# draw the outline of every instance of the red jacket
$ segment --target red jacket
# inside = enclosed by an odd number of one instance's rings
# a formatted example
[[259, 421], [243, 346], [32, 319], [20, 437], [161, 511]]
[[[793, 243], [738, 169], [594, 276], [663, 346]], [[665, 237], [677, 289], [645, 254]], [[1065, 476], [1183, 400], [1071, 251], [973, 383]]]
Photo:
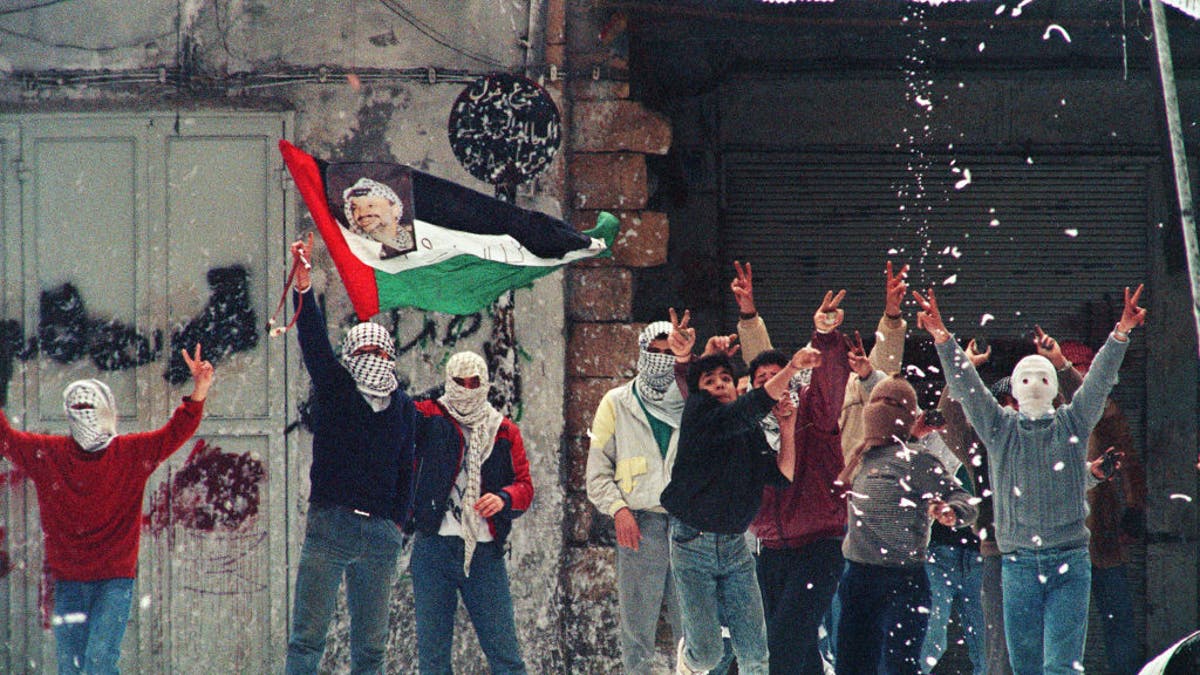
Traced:
[[194, 434], [202, 417], [203, 403], [184, 399], [165, 426], [156, 431], [116, 436], [105, 450], [92, 453], [82, 450], [72, 437], [29, 433], [13, 429], [0, 410], [0, 456], [6, 457], [27, 474], [36, 487], [48, 566], [55, 580], [88, 581], [135, 577], [142, 520], [142, 500], [146, 483], [156, 468]]
[[813, 370], [810, 384], [801, 391], [799, 406], [794, 416], [796, 452], [793, 482], [786, 487], [765, 486], [761, 508], [749, 528], [766, 549], [799, 548], [819, 540], [844, 536], [847, 519], [845, 499], [833, 491], [833, 483], [844, 466], [838, 422], [850, 373], [845, 340], [839, 331], [826, 334], [814, 333], [811, 345], [822, 352], [822, 365]]
[[[461, 428], [440, 403], [432, 399], [414, 402], [423, 417], [418, 424], [413, 476], [414, 505], [408, 527], [431, 535], [437, 532], [447, 508], [450, 492], [460, 471], [465, 447]], [[487, 520], [493, 540], [503, 545], [511, 529], [512, 520], [524, 513], [532, 503], [533, 492], [528, 463], [519, 427], [506, 417], [497, 432], [491, 453], [481, 466], [481, 495], [494, 492], [505, 502], [505, 508]]]

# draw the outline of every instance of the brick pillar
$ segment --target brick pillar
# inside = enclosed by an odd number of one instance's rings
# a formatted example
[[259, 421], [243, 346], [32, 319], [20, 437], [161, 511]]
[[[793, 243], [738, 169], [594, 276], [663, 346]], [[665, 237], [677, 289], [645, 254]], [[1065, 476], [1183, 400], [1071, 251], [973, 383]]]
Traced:
[[584, 478], [589, 445], [586, 431], [604, 392], [635, 375], [639, 324], [631, 323], [635, 269], [666, 264], [669, 227], [666, 214], [645, 209], [649, 196], [646, 156], [666, 154], [671, 144], [670, 121], [629, 98], [628, 82], [591, 75], [623, 70], [625, 64], [601, 43], [598, 13], [587, 0], [548, 0], [548, 22], [563, 21], [563, 26], [547, 26], [548, 56], [557, 40], [565, 47], [560, 53], [569, 72], [564, 91], [565, 138], [564, 201], [570, 208], [569, 217], [578, 229], [592, 228], [599, 210], [614, 212], [622, 222], [611, 258], [576, 263], [567, 270], [566, 305], [568, 343], [566, 363], [565, 438], [561, 465], [565, 494], [565, 541], [561, 585], [564, 592], [564, 646], [572, 672], [619, 672], [611, 519], [597, 512], [587, 499]]

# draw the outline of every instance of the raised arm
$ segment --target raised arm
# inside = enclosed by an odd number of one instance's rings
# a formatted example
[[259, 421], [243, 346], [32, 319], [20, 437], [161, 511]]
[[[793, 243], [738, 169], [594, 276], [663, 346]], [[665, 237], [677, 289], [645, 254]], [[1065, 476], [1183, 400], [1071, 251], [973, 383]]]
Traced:
[[731, 281], [730, 288], [739, 307], [738, 337], [742, 348], [742, 358], [747, 365], [761, 352], [772, 349], [772, 345], [765, 324], [757, 312], [753, 294], [753, 280], [751, 264], [747, 262], [743, 264], [735, 260], [735, 278]]
[[1106, 342], [1097, 353], [1087, 374], [1067, 409], [1067, 418], [1078, 436], [1088, 436], [1101, 418], [1107, 398], [1117, 380], [1118, 372], [1128, 345], [1130, 332], [1145, 321], [1146, 310], [1137, 305], [1144, 287], [1140, 285], [1131, 295], [1129, 287], [1125, 288], [1123, 315]]
[[298, 263], [293, 285], [294, 304], [299, 312], [296, 323], [303, 360], [310, 377], [319, 389], [328, 389], [337, 381], [333, 378], [341, 369], [330, 343], [323, 313], [312, 292], [310, 271], [305, 262], [311, 260], [313, 238], [310, 232], [307, 241], [299, 240], [290, 245], [293, 258]]
[[902, 315], [901, 304], [908, 291], [906, 280], [909, 267], [905, 264], [897, 274], [893, 274], [892, 262], [888, 261], [886, 265], [886, 290], [885, 311], [877, 326], [875, 342], [870, 352], [870, 360], [873, 367], [890, 375], [899, 372], [903, 359], [904, 341], [907, 324]]
[[988, 447], [992, 448], [997, 425], [1003, 416], [1003, 410], [993, 397], [964, 351], [960, 348], [944, 325], [934, 292], [930, 288], [927, 298], [913, 290], [913, 294], [922, 310], [918, 315], [918, 326], [930, 333], [933, 338], [943, 370], [950, 396], [961, 403], [967, 420]]
[[686, 399], [689, 394], [687, 382], [687, 370], [692, 358], [696, 338], [695, 329], [689, 326], [690, 318], [690, 310], [685, 309], [681, 319], [674, 308], [669, 308], [669, 316], [672, 327], [672, 331], [668, 338], [668, 346], [675, 358], [675, 376], [677, 386], [682, 396]]

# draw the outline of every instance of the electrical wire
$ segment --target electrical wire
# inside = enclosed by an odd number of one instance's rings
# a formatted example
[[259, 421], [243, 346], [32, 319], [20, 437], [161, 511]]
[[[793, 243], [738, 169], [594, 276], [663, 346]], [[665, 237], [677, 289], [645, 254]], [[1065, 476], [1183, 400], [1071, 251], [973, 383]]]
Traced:
[[470, 51], [453, 44], [448, 37], [420, 19], [402, 5], [399, 0], [378, 0], [382, 6], [398, 16], [404, 21], [424, 35], [438, 44], [463, 56], [496, 68], [503, 68], [504, 64], [488, 56]]
[[15, 8], [5, 9], [0, 9], [0, 16], [25, 12], [62, 3], [63, 2], [67, 2], [69, 0], [47, 0], [44, 2]]
[[45, 46], [55, 48], [103, 52], [142, 46], [161, 39], [172, 36], [176, 32], [174, 28], [168, 31], [136, 40], [126, 44], [116, 45], [83, 45], [75, 43], [53, 42], [45, 40], [37, 36], [25, 33], [0, 26], [0, 33], [30, 41]]

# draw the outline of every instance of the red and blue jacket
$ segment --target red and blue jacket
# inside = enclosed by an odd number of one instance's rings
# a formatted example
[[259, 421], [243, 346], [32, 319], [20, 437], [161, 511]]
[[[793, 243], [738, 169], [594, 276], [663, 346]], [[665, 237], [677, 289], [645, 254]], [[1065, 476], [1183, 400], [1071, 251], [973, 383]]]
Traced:
[[[437, 400], [415, 401], [419, 415], [413, 465], [413, 498], [411, 515], [407, 520], [406, 530], [430, 534], [437, 534], [449, 503], [449, 496], [462, 465], [465, 443], [461, 427]], [[491, 453], [482, 464], [480, 494], [495, 493], [505, 502], [505, 508], [487, 520], [492, 538], [502, 547], [511, 529], [512, 521], [528, 509], [533, 499], [533, 488], [521, 433], [516, 424], [505, 417], [496, 436]]]

